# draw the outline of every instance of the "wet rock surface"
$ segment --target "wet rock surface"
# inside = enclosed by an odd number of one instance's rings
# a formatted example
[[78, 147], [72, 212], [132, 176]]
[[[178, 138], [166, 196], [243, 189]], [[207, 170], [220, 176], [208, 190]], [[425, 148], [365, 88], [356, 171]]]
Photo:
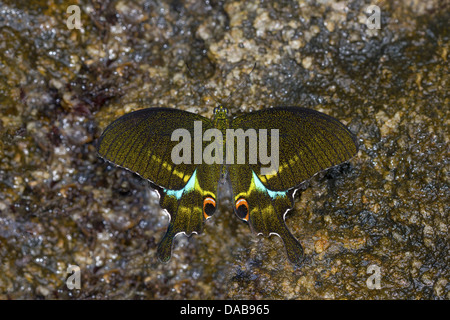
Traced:
[[[0, 299], [36, 298], [161, 299], [449, 299], [449, 95], [449, 7], [443, 1], [339, 1], [79, 1], [82, 29], [67, 28], [67, 5], [49, 1], [3, 1], [0, 10]], [[273, 106], [292, 105], [309, 107], [330, 114], [348, 125], [360, 140], [360, 152], [348, 163], [321, 173], [306, 183], [297, 194], [295, 208], [287, 215], [287, 225], [304, 246], [305, 262], [297, 269], [288, 262], [281, 241], [276, 237], [265, 238], [253, 236], [246, 225], [235, 218], [225, 191], [214, 219], [208, 220], [203, 235], [177, 238], [170, 263], [159, 264], [154, 253], [168, 223], [154, 191], [138, 176], [105, 163], [96, 156], [95, 142], [105, 127], [120, 115], [142, 107], [172, 107], [211, 116], [216, 100], [225, 101], [233, 115]], [[381, 9], [381, 29], [368, 29], [366, 9], [372, 3]], [[69, 290], [66, 284], [69, 265], [80, 266], [82, 288]], [[380, 288], [373, 288], [373, 270], [374, 265], [379, 273]]]

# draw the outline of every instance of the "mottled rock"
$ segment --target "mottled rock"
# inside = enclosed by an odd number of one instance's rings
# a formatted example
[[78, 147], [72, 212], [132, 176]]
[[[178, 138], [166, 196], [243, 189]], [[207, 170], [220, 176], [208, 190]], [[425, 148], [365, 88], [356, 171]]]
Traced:
[[[381, 9], [381, 29], [368, 30], [366, 4], [360, 1], [185, 1], [161, 2], [133, 1], [94, 2], [81, 7], [82, 30], [66, 29], [67, 4], [53, 1], [25, 2], [4, 1], [0, 6], [0, 158], [0, 299], [46, 298], [201, 299], [450, 299], [448, 241], [449, 166], [448, 13], [440, 1], [374, 1]], [[359, 138], [360, 152], [348, 163], [319, 174], [301, 188], [294, 210], [287, 215], [287, 224], [304, 247], [305, 261], [296, 269], [287, 260], [281, 241], [275, 235], [267, 239], [251, 235], [248, 227], [233, 216], [227, 195], [224, 191], [217, 214], [207, 222], [203, 235], [176, 238], [172, 261], [161, 265], [155, 258], [156, 247], [167, 225], [167, 217], [159, 206], [157, 194], [136, 175], [103, 162], [96, 156], [96, 138], [113, 119], [133, 110], [147, 106], [179, 108], [210, 116], [216, 100], [225, 101], [233, 114], [278, 105], [304, 106], [325, 112], [343, 121]], [[70, 290], [66, 285], [69, 264], [80, 266], [82, 288]], [[381, 289], [370, 289], [367, 284], [371, 266], [379, 267]], [[256, 62], [256, 69], [243, 80]]]

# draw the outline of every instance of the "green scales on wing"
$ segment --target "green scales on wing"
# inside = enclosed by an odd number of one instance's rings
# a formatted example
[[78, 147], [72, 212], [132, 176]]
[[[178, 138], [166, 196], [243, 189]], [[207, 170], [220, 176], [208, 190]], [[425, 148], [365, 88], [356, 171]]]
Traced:
[[[300, 263], [303, 252], [301, 245], [287, 228], [284, 219], [287, 212], [292, 209], [294, 192], [302, 182], [320, 171], [347, 161], [356, 154], [358, 147], [355, 136], [339, 121], [322, 113], [308, 109], [296, 107], [282, 107], [262, 110], [242, 115], [232, 119], [228, 118], [227, 109], [221, 106], [215, 109], [213, 121], [199, 115], [175, 109], [161, 108], [142, 109], [125, 115], [110, 124], [103, 133], [98, 144], [98, 153], [104, 159], [138, 174], [149, 181], [160, 195], [160, 205], [171, 215], [167, 231], [158, 247], [158, 256], [163, 262], [170, 259], [173, 240], [178, 233], [190, 234], [202, 232], [204, 221], [212, 216], [216, 208], [218, 183], [222, 176], [226, 176], [232, 188], [234, 211], [239, 218], [247, 222], [255, 233], [266, 235], [276, 234], [281, 237], [286, 248], [289, 260], [295, 264]], [[253, 128], [257, 133], [260, 129], [266, 129], [268, 133], [266, 144], [272, 145], [272, 128], [277, 130], [278, 165], [276, 170], [265, 172], [260, 169], [264, 166], [260, 161], [247, 162], [238, 161], [238, 149], [234, 148], [231, 158], [227, 158], [224, 151], [223, 160], [212, 164], [191, 162], [176, 164], [172, 161], [172, 151], [179, 142], [172, 140], [172, 133], [177, 129], [185, 129], [193, 138], [197, 132], [194, 123], [200, 121], [202, 135], [209, 129], [219, 129], [223, 134], [223, 151], [227, 150], [227, 129], [246, 131]], [[245, 159], [248, 160], [251, 154], [257, 152], [257, 148], [246, 139]], [[202, 140], [202, 151], [212, 142]], [[194, 142], [191, 146], [191, 156], [196, 151]]]

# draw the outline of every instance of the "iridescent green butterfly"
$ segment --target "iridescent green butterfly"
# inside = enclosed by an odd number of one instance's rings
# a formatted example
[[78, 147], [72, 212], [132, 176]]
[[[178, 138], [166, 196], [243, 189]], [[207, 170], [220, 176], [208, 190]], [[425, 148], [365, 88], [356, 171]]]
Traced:
[[[98, 154], [106, 160], [131, 171], [150, 181], [151, 185], [160, 194], [160, 205], [168, 212], [170, 219], [168, 228], [158, 247], [157, 254], [161, 261], [166, 262], [170, 259], [174, 236], [181, 233], [188, 235], [202, 232], [205, 221], [213, 215], [217, 206], [217, 191], [220, 179], [227, 179], [232, 189], [234, 211], [238, 218], [248, 223], [253, 232], [267, 236], [275, 234], [281, 238], [285, 246], [289, 260], [295, 264], [299, 264], [303, 254], [302, 246], [286, 227], [285, 215], [293, 206], [295, 192], [301, 183], [324, 169], [343, 163], [355, 155], [358, 149], [356, 138], [344, 125], [334, 118], [314, 110], [297, 107], [283, 107], [267, 109], [249, 113], [230, 119], [226, 108], [220, 106], [215, 108], [212, 120], [199, 115], [180, 110], [165, 108], [148, 108], [126, 114], [109, 125], [99, 139]], [[269, 157], [268, 146], [271, 152]]]

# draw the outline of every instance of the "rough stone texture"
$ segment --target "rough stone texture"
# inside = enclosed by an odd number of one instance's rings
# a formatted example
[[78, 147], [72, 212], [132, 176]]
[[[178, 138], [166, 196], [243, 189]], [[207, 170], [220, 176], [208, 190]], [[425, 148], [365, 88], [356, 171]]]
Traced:
[[[449, 5], [444, 1], [237, 1], [80, 1], [82, 30], [66, 28], [67, 4], [50, 1], [2, 1], [0, 12], [0, 299], [38, 298], [181, 299], [316, 299], [449, 299], [449, 83]], [[96, 157], [95, 142], [108, 123], [126, 112], [148, 106], [174, 107], [211, 116], [215, 101], [225, 101], [233, 114], [279, 105], [305, 106], [328, 113], [346, 123], [360, 138], [361, 150], [349, 163], [320, 174], [305, 184], [286, 223], [305, 248], [306, 260], [297, 270], [287, 261], [281, 242], [277, 237], [263, 238], [250, 234], [248, 227], [233, 216], [229, 199], [224, 195], [219, 210], [200, 236], [177, 238], [171, 262], [161, 265], [155, 258], [155, 249], [168, 223], [158, 204], [157, 195], [137, 176], [104, 163]], [[376, 3], [381, 9], [381, 30], [369, 30], [366, 25], [366, 7]], [[81, 267], [82, 289], [69, 290], [66, 286], [68, 265]], [[366, 282], [370, 265], [381, 267], [380, 289], [369, 289]], [[243, 81], [256, 62], [248, 81]]]

